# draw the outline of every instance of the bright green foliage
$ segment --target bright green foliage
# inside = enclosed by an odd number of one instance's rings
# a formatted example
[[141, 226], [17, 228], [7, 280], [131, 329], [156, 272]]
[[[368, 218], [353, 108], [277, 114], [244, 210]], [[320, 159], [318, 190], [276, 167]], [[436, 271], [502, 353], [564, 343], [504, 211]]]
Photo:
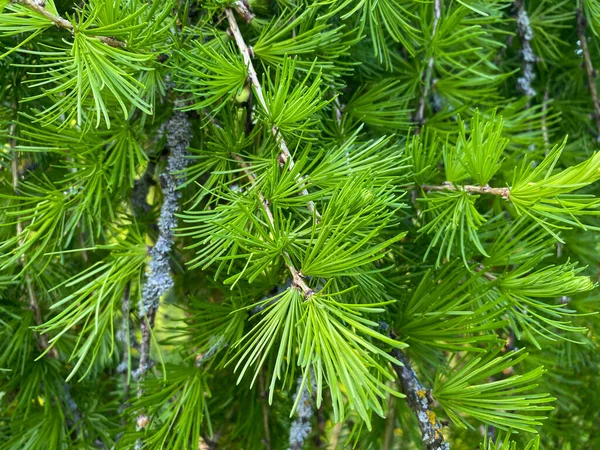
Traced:
[[534, 383], [545, 371], [540, 367], [526, 373], [510, 376], [504, 379], [488, 383], [489, 377], [496, 375], [507, 369], [515, 366], [528, 355], [520, 351], [493, 358], [493, 352], [486, 359], [474, 358], [466, 363], [462, 361], [457, 364], [458, 369], [446, 375], [437, 375], [433, 390], [433, 394], [453, 422], [459, 426], [465, 426], [469, 424], [462, 415], [471, 416], [485, 423], [504, 429], [511, 427], [525, 431], [535, 431], [532, 427], [540, 424], [544, 417], [542, 411], [552, 410], [554, 407], [545, 405], [554, 400], [546, 394], [530, 393], [538, 385]]
[[600, 448], [596, 416], [600, 399], [599, 296], [600, 164], [599, 137], [600, 6], [593, 0], [429, 0], [258, 0], [233, 2], [220, 0], [153, 1], [141, 0], [0, 0], [0, 450], [125, 449], [415, 449], [547, 450]]

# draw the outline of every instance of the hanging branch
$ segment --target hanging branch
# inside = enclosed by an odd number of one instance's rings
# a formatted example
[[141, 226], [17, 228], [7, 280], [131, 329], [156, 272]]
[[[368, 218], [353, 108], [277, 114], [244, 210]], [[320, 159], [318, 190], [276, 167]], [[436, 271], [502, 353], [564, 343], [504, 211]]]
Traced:
[[577, 11], [577, 32], [584, 60], [586, 72], [587, 72], [588, 84], [594, 108], [594, 115], [598, 131], [600, 134], [600, 103], [595, 82], [597, 75], [597, 73], [593, 66], [590, 53], [588, 46], [585, 32], [587, 25], [587, 20], [582, 10], [581, 1], [579, 1]]
[[533, 31], [528, 14], [523, 5], [522, 0], [518, 0], [514, 3], [517, 10], [516, 18], [517, 32], [521, 42], [521, 54], [523, 62], [523, 68], [522, 75], [517, 80], [517, 87], [524, 95], [530, 97], [534, 96], [536, 92], [532, 85], [532, 83], [535, 78], [534, 65], [537, 59], [532, 47]]
[[429, 192], [434, 191], [465, 191], [471, 193], [480, 194], [484, 194], [497, 195], [507, 200], [511, 199], [510, 198], [510, 188], [494, 188], [487, 185], [485, 186], [468, 185], [460, 186], [455, 186], [453, 183], [446, 182], [441, 185], [422, 185], [421, 188], [425, 191]]
[[[55, 15], [47, 9], [45, 7], [45, 1], [29, 0], [19, 0], [20, 3], [35, 12], [43, 16], [53, 22], [58, 27], [70, 30], [73, 34], [75, 28], [71, 22], [59, 16]], [[126, 43], [111, 37], [103, 36], [90, 36], [112, 47], [120, 48], [126, 47]]]
[[[245, 63], [248, 69], [248, 77], [253, 86], [260, 104], [264, 111], [268, 111], [267, 103], [264, 97], [261, 85], [251, 60], [253, 54], [252, 49], [247, 46], [242, 35], [232, 10], [228, 8], [225, 11], [229, 24], [229, 29], [234, 38]], [[271, 131], [280, 149], [278, 160], [281, 166], [285, 166], [287, 163], [288, 170], [292, 170], [295, 164], [287, 145], [277, 126], [273, 125]], [[308, 195], [308, 190], [306, 189], [303, 176], [297, 175], [296, 179], [299, 183], [301, 188], [301, 195]], [[309, 212], [314, 213], [318, 220], [320, 215], [313, 201], [307, 201], [307, 207]]]
[[[429, 59], [426, 71], [423, 90], [419, 102], [417, 113], [415, 117], [416, 126], [415, 133], [418, 134], [424, 123], [424, 117], [425, 103], [432, 85], [432, 80], [434, 61], [433, 54]], [[431, 37], [434, 38], [441, 15], [441, 0], [434, 0], [434, 19]]]
[[429, 390], [422, 385], [405, 355], [398, 349], [394, 349], [391, 353], [393, 357], [402, 363], [402, 366], [396, 364], [392, 364], [400, 382], [407, 401], [408, 406], [412, 409], [417, 418], [422, 435], [422, 441], [425, 450], [450, 450], [450, 445], [445, 441], [441, 432], [442, 426], [431, 406], [433, 401]]

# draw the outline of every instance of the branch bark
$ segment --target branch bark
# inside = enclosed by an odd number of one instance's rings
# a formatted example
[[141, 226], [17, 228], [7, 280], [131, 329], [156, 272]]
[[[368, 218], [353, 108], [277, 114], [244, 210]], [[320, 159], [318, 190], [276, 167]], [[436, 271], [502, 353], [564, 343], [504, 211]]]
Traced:
[[433, 401], [430, 391], [422, 385], [407, 358], [398, 348], [391, 351], [391, 355], [403, 364], [401, 366], [394, 363], [393, 367], [401, 384], [408, 405], [416, 415], [422, 435], [423, 446], [425, 450], [450, 450], [450, 445], [445, 440], [441, 432], [442, 426], [431, 406]]
[[[149, 271], [142, 292], [139, 309], [141, 335], [140, 362], [135, 376], [140, 381], [137, 394], [139, 398], [143, 393], [141, 382], [150, 367], [150, 348], [152, 331], [162, 295], [166, 294], [173, 286], [169, 261], [169, 256], [173, 243], [174, 230], [177, 225], [176, 213], [179, 207], [178, 201], [182, 195], [177, 189], [181, 181], [180, 173], [187, 165], [186, 156], [191, 137], [191, 125], [185, 113], [177, 110], [167, 123], [167, 146], [170, 151], [165, 171], [161, 175], [163, 194], [163, 201], [158, 222], [159, 234], [157, 241], [149, 253], [150, 258]], [[147, 416], [141, 411], [137, 418], [138, 427], [143, 428], [148, 424]]]
[[517, 88], [526, 96], [531, 97], [537, 93], [531, 84], [535, 78], [534, 65], [537, 59], [532, 47], [533, 31], [528, 14], [523, 5], [523, 0], [515, 0], [516, 15], [517, 33], [521, 42], [521, 55], [523, 62], [523, 69], [522, 74], [517, 80]]
[[[268, 111], [268, 106], [264, 97], [262, 87], [260, 83], [256, 72], [251, 60], [253, 55], [252, 49], [246, 45], [232, 10], [228, 7], [225, 11], [229, 24], [229, 29], [243, 58], [245, 64], [248, 70], [248, 77], [253, 87], [260, 104], [264, 111]], [[295, 164], [293, 158], [283, 137], [277, 126], [273, 125], [271, 131], [280, 150], [278, 160], [281, 166], [285, 166], [287, 163], [288, 170], [292, 170]], [[320, 215], [313, 201], [309, 200], [307, 203], [307, 207], [310, 213], [315, 215], [319, 220]], [[308, 195], [308, 191], [305, 186], [304, 177], [297, 175], [297, 180], [301, 188], [301, 195]]]
[[588, 85], [593, 103], [595, 120], [600, 138], [600, 103], [596, 86], [596, 81], [597, 73], [593, 66], [589, 49], [587, 43], [585, 31], [587, 26], [587, 20], [581, 7], [581, 3], [580, 1], [576, 12], [577, 20], [577, 33], [584, 59], [584, 62], [588, 80]]

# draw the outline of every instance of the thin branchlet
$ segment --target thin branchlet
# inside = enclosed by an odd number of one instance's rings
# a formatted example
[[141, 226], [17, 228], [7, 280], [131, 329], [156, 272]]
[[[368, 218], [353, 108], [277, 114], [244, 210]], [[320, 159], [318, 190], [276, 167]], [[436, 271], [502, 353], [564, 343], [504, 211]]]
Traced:
[[[285, 251], [283, 251], [282, 256], [292, 277], [292, 287], [296, 288], [301, 290], [303, 294], [307, 299], [314, 294], [314, 290], [309, 287], [304, 280], [304, 277], [300, 271], [296, 269], [289, 254]], [[236, 154], [232, 154], [232, 157], [239, 163], [250, 183], [254, 185], [256, 182], [256, 178], [252, 172], [248, 163], [240, 156]], [[274, 230], [275, 228], [275, 224], [274, 217], [268, 202], [260, 190], [259, 189], [258, 194], [261, 206], [267, 216], [269, 223]]]
[[[246, 44], [238, 25], [232, 10], [227, 8], [225, 12], [229, 25], [229, 29], [234, 38], [248, 71], [248, 77], [254, 88], [255, 92], [260, 104], [264, 111], [268, 111], [268, 106], [263, 94], [263, 91], [251, 59], [253, 54], [251, 49]], [[278, 161], [282, 167], [287, 165], [288, 170], [292, 170], [296, 164], [289, 150], [285, 140], [277, 126], [273, 125], [271, 131], [280, 150], [278, 157]], [[303, 175], [298, 174], [296, 178], [301, 188], [300, 195], [309, 195]], [[317, 220], [321, 217], [313, 201], [309, 200], [307, 204], [308, 211], [316, 216]]]
[[[71, 22], [57, 15], [55, 15], [47, 9], [46, 9], [43, 1], [31, 0], [20, 0], [18, 2], [53, 22], [57, 27], [67, 29], [74, 33], [74, 27]], [[126, 43], [118, 40], [112, 37], [104, 36], [90, 36], [112, 47], [126, 47]]]
[[[19, 195], [19, 156], [16, 147], [16, 122], [13, 121], [9, 127], [9, 136], [11, 136], [8, 143], [11, 150], [12, 158], [11, 164], [12, 178], [12, 185], [15, 195]], [[35, 293], [33, 287], [33, 283], [29, 271], [25, 270], [25, 279], [29, 308], [33, 313], [34, 319], [36, 326], [40, 326], [43, 321], [40, 307]], [[39, 349], [43, 352], [47, 350], [49, 346], [48, 338], [46, 334], [39, 334], [37, 341]], [[21, 220], [16, 220], [16, 230], [17, 236], [22, 236], [23, 232], [23, 225]], [[54, 347], [46, 354], [52, 358], [58, 358], [58, 353]], [[20, 257], [20, 262], [23, 267], [27, 266], [25, 253]], [[17, 107], [16, 102], [11, 106], [16, 115]], [[19, 246], [23, 245], [23, 239], [19, 239]]]
[[458, 186], [448, 182], [446, 182], [441, 185], [422, 185], [420, 188], [427, 192], [440, 191], [463, 191], [475, 194], [483, 194], [496, 195], [508, 200], [510, 199], [510, 188], [496, 188], [488, 186], [466, 185]]

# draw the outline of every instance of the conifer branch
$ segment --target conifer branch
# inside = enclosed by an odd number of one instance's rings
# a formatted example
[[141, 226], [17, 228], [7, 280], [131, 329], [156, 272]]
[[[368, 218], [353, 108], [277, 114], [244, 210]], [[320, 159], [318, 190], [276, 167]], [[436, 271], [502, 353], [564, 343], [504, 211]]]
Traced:
[[[292, 286], [293, 286], [301, 290], [306, 298], [308, 298], [315, 293], [305, 282], [303, 275], [294, 266], [290, 256], [287, 252], [283, 251], [282, 256], [292, 277]], [[239, 163], [251, 184], [255, 185], [256, 178], [250, 169], [248, 163], [244, 161], [242, 157], [236, 154], [232, 153], [232, 157]], [[269, 205], [269, 203], [260, 190], [258, 194], [262, 208], [267, 216], [270, 224], [274, 228], [275, 226], [274, 217]]]
[[425, 450], [449, 450], [451, 446], [445, 441], [441, 432], [442, 426], [431, 406], [433, 402], [430, 391], [422, 385], [405, 355], [398, 349], [394, 349], [391, 353], [393, 357], [402, 363], [402, 365], [392, 364], [401, 384], [403, 392], [406, 396], [407, 403], [416, 415], [422, 435], [422, 441]]
[[469, 185], [457, 186], [448, 182], [446, 182], [441, 185], [422, 185], [421, 187], [425, 192], [440, 191], [464, 191], [476, 194], [487, 194], [500, 196], [506, 200], [510, 200], [510, 188], [494, 188], [487, 185], [483, 186]]
[[[34, 0], [18, 0], [18, 2], [53, 22], [57, 27], [69, 30], [73, 33], [75, 28], [71, 22], [59, 16], [54, 14], [44, 7], [46, 2]], [[119, 48], [126, 47], [126, 43], [111, 37], [103, 36], [90, 36], [112, 47]]]
[[[419, 99], [417, 114], [415, 118], [416, 126], [415, 132], [418, 134], [424, 123], [424, 113], [426, 100], [429, 94], [429, 92], [432, 86], [432, 81], [434, 61], [433, 54], [429, 59], [425, 75], [424, 86], [421, 97]], [[434, 18], [431, 38], [434, 38], [441, 15], [441, 0], [434, 0]]]
[[587, 25], [587, 20], [582, 10], [581, 1], [579, 1], [576, 13], [577, 21], [577, 33], [584, 59], [584, 62], [588, 80], [588, 86], [591, 96], [594, 108], [594, 116], [599, 135], [600, 133], [600, 102], [596, 85], [597, 73], [593, 66], [590, 52], [588, 47], [585, 33]]
[[[229, 29], [234, 38], [239, 50], [248, 69], [248, 77], [255, 91], [260, 104], [264, 111], [268, 112], [268, 106], [263, 94], [263, 91], [256, 72], [251, 60], [253, 53], [251, 48], [247, 46], [231, 9], [227, 8], [225, 11], [229, 24]], [[273, 124], [271, 131], [280, 150], [278, 160], [281, 166], [285, 166], [287, 163], [288, 170], [292, 170], [295, 164], [293, 158], [283, 137], [278, 127]], [[310, 213], [315, 215], [318, 220], [320, 215], [313, 201], [311, 200], [307, 202], [307, 207]], [[296, 179], [299, 183], [301, 188], [301, 195], [308, 195], [308, 191], [305, 186], [303, 175], [297, 175]]]

